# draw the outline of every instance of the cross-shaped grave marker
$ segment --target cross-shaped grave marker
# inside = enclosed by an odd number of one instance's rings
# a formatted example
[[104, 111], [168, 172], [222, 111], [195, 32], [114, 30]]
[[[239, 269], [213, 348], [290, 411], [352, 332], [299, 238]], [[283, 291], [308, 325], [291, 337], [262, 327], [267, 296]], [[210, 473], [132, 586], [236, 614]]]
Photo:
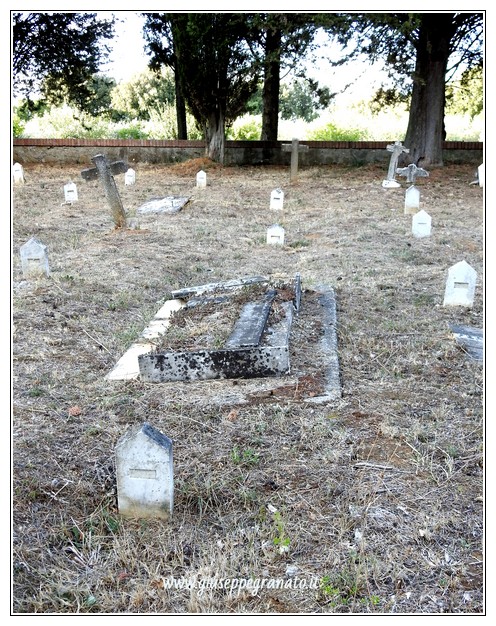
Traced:
[[396, 173], [407, 178], [407, 182], [415, 184], [417, 177], [428, 177], [429, 173], [422, 168], [417, 167], [416, 163], [410, 163], [407, 167], [401, 168], [396, 168]]
[[91, 158], [96, 167], [84, 170], [80, 173], [85, 180], [90, 180], [100, 178], [104, 188], [106, 198], [110, 206], [116, 228], [120, 228], [126, 225], [126, 214], [112, 174], [126, 173], [128, 166], [124, 161], [118, 161], [110, 164], [104, 155], [100, 154]]
[[291, 144], [283, 144], [281, 149], [285, 152], [291, 152], [291, 163], [290, 178], [290, 182], [296, 181], [298, 172], [298, 156], [299, 152], [304, 152], [309, 150], [308, 145], [300, 145], [298, 138], [293, 138]]
[[397, 141], [393, 144], [387, 145], [387, 150], [392, 153], [391, 155], [387, 178], [386, 180], [383, 180], [382, 186], [387, 188], [391, 188], [400, 187], [400, 185], [395, 179], [395, 174], [397, 169], [397, 165], [399, 157], [402, 153], [409, 153], [409, 149], [404, 147], [401, 142]]
[[405, 214], [416, 213], [420, 206], [420, 193], [415, 185], [416, 177], [428, 177], [429, 173], [423, 169], [418, 167], [414, 162], [405, 167], [396, 169], [396, 173], [406, 177], [408, 183], [412, 183], [405, 193]]

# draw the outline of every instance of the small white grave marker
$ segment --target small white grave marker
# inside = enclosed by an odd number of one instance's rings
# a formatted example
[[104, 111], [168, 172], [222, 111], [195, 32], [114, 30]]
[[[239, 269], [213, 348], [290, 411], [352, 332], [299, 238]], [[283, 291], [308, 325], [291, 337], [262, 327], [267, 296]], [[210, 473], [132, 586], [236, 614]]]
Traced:
[[136, 173], [134, 169], [130, 168], [126, 171], [125, 176], [125, 185], [134, 185], [136, 180]]
[[267, 244], [275, 244], [284, 245], [284, 240], [285, 232], [283, 227], [277, 224], [274, 224], [268, 228], [267, 233]]
[[461, 306], [470, 307], [473, 305], [477, 275], [476, 271], [465, 261], [462, 261], [449, 268], [447, 281], [445, 291], [443, 306]]
[[77, 187], [75, 183], [71, 182], [64, 186], [64, 190], [65, 202], [70, 203], [74, 202], [78, 200], [78, 196]]
[[478, 179], [479, 185], [480, 187], [484, 187], [485, 179], [485, 175], [484, 164], [481, 164], [478, 168]]
[[270, 205], [270, 210], [282, 210], [283, 208], [284, 197], [284, 193], [280, 188], [275, 189], [271, 192]]
[[146, 422], [125, 434], [118, 442], [116, 448], [116, 472], [118, 505], [119, 513], [125, 516], [138, 518], [153, 517], [168, 519], [172, 515], [173, 507], [173, 465], [172, 442], [169, 438]]
[[38, 276], [43, 275], [50, 276], [47, 251], [47, 247], [36, 239], [32, 237], [30, 240], [20, 247], [20, 251], [22, 271], [25, 278], [32, 276]]
[[404, 214], [411, 214], [415, 213], [419, 210], [420, 202], [420, 192], [416, 186], [412, 185], [408, 187], [405, 193], [405, 197]]
[[14, 184], [23, 184], [25, 183], [23, 167], [20, 163], [15, 163], [12, 170], [13, 172], [13, 176]]
[[429, 214], [423, 210], [421, 210], [412, 217], [412, 234], [416, 237], [420, 238], [430, 236], [431, 232], [431, 218]]
[[207, 183], [207, 179], [206, 174], [203, 170], [200, 170], [197, 174], [196, 178], [197, 186], [202, 188], [206, 187]]

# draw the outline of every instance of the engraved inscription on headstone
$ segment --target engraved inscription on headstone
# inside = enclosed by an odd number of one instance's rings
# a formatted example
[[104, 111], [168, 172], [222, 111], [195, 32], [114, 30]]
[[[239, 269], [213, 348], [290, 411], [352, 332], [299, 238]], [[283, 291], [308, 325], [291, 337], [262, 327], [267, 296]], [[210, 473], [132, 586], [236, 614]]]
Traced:
[[173, 464], [172, 441], [158, 430], [146, 423], [132, 429], [119, 440], [116, 447], [116, 470], [118, 505], [119, 513], [125, 516], [138, 518], [153, 517], [167, 519], [173, 514]]

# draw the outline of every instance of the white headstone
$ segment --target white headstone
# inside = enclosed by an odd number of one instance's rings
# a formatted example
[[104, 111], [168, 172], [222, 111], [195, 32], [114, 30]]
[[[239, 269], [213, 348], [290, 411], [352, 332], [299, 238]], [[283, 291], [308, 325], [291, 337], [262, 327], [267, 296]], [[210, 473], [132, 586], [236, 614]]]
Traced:
[[284, 244], [284, 240], [285, 232], [283, 227], [277, 224], [274, 224], [268, 228], [267, 233], [267, 244], [280, 244], [280, 245]]
[[25, 182], [24, 177], [23, 166], [20, 164], [16, 162], [13, 166], [13, 176], [14, 184], [22, 184]]
[[271, 192], [270, 205], [270, 210], [282, 210], [283, 208], [284, 196], [284, 192], [280, 189], [275, 189]]
[[415, 213], [418, 211], [420, 203], [420, 191], [413, 184], [405, 191], [405, 197], [404, 214], [410, 214]]
[[64, 186], [64, 191], [65, 201], [70, 203], [74, 202], [78, 200], [78, 196], [77, 187], [75, 183], [72, 182], [68, 183]]
[[43, 275], [50, 276], [47, 251], [46, 246], [33, 237], [20, 248], [21, 265], [24, 278], [32, 276], [39, 276]]
[[133, 185], [135, 184], [136, 176], [135, 170], [131, 168], [130, 168], [126, 171], [125, 176], [125, 185]]
[[484, 164], [481, 164], [478, 168], [478, 178], [479, 186], [483, 188], [485, 180]]
[[116, 472], [118, 505], [119, 513], [125, 516], [138, 518], [147, 517], [154, 517], [166, 519], [172, 515], [173, 507], [173, 466], [172, 441], [148, 423], [144, 423], [125, 434], [118, 442], [116, 448]]
[[207, 183], [207, 179], [206, 174], [203, 170], [200, 170], [197, 174], [196, 180], [197, 184], [197, 187], [202, 187], [202, 188], [206, 187]]
[[420, 238], [430, 236], [431, 232], [431, 217], [428, 213], [422, 210], [412, 216], [412, 234], [416, 237]]
[[443, 306], [461, 306], [470, 307], [473, 305], [477, 275], [476, 271], [465, 261], [462, 261], [449, 268], [447, 281], [445, 291]]

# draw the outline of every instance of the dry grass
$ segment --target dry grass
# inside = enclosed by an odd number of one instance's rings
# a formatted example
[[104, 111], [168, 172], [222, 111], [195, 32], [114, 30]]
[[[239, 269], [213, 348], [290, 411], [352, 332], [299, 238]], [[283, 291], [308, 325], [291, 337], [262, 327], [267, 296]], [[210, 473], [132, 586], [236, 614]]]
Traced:
[[[420, 181], [421, 205], [432, 216], [433, 234], [424, 240], [411, 237], [411, 217], [403, 213], [404, 190], [383, 190], [384, 168], [321, 167], [302, 170], [298, 184], [289, 186], [287, 168], [209, 168], [207, 189], [195, 188], [195, 167], [137, 166], [137, 184], [126, 188], [121, 177], [116, 179], [128, 213], [154, 196], [191, 196], [189, 203], [177, 214], [140, 216], [141, 229], [116, 231], [98, 182], [83, 182], [79, 167], [25, 167], [26, 185], [14, 187], [13, 244], [13, 613], [483, 613], [483, 370], [456, 345], [448, 327], [450, 322], [483, 327], [483, 193], [473, 185], [473, 166], [449, 166]], [[338, 309], [338, 337], [343, 399], [328, 405], [308, 404], [298, 385], [318, 378], [309, 353], [296, 362], [296, 379], [156, 384], [106, 381], [105, 376], [174, 289], [245, 276], [293, 277], [299, 271], [304, 290], [326, 283], [335, 289]], [[128, 427], [146, 420], [174, 440], [175, 480], [174, 518], [169, 522], [121, 519], [116, 508], [114, 446]], [[261, 589], [255, 594], [218, 589], [165, 589], [168, 577], [288, 579], [319, 580], [318, 589]], [[447, 268], [464, 258], [479, 274], [473, 309], [442, 307]], [[48, 246], [51, 278], [23, 281], [17, 249], [33, 235]], [[266, 228], [278, 220], [287, 229], [285, 246], [266, 246]], [[286, 192], [283, 215], [269, 210], [270, 191], [280, 186]], [[71, 206], [63, 204], [63, 185], [71, 179], [77, 182], [80, 201]], [[310, 311], [295, 324], [296, 343], [314, 324]]]

